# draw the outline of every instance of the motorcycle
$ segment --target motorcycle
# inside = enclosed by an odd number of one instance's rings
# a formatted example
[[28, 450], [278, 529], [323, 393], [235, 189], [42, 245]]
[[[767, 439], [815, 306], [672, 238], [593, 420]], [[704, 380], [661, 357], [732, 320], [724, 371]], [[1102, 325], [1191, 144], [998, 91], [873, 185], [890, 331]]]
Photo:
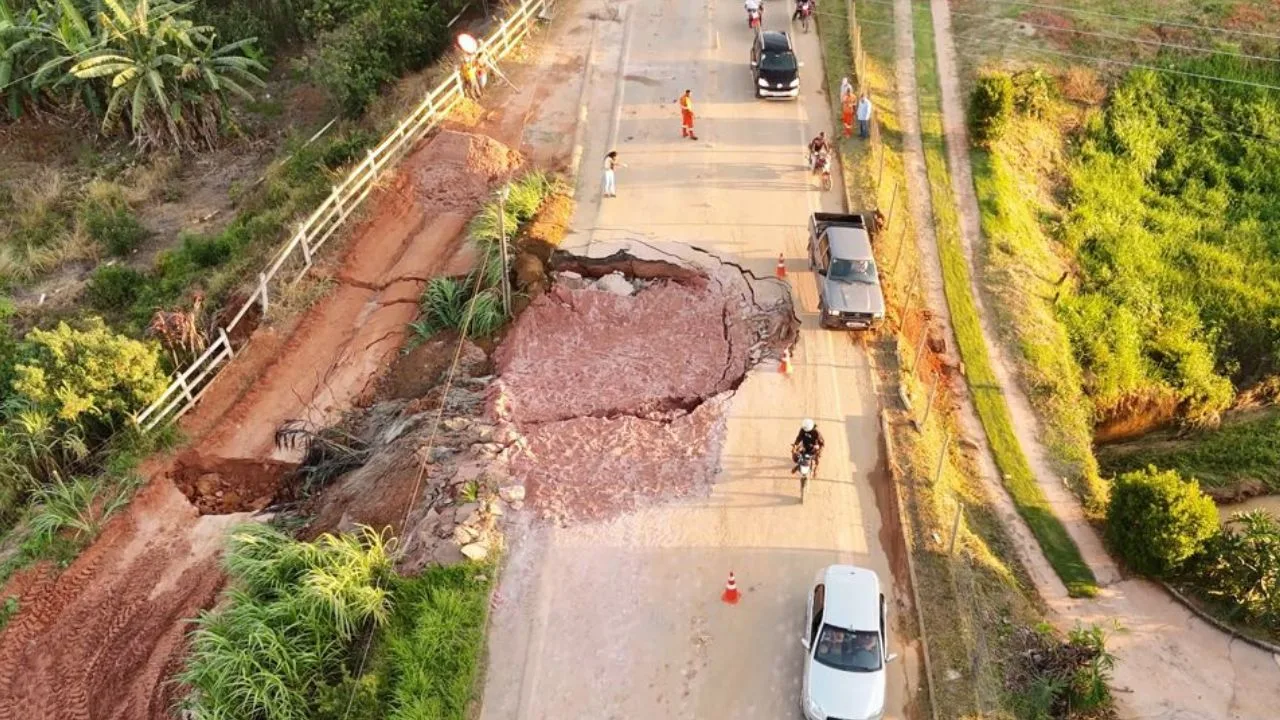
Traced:
[[809, 1], [799, 3], [798, 12], [802, 28], [805, 33], [809, 33], [810, 21], [813, 11], [813, 3]]
[[813, 173], [821, 176], [822, 190], [829, 191], [832, 186], [832, 181], [829, 152], [828, 150], [822, 150], [815, 154], [812, 159]]
[[815, 460], [815, 452], [808, 450], [800, 450], [796, 455], [796, 463], [799, 469], [801, 488], [800, 492], [802, 504], [804, 500], [808, 483], [813, 474], [816, 465]]

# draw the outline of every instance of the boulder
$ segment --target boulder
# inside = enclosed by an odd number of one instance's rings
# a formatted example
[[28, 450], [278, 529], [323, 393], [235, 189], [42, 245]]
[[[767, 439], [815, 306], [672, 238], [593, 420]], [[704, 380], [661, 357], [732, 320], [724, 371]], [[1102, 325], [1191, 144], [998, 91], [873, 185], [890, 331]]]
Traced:
[[489, 551], [487, 546], [481, 543], [472, 543], [461, 547], [461, 554], [472, 561], [482, 561], [487, 557]]
[[619, 272], [615, 271], [598, 279], [595, 283], [595, 287], [599, 290], [623, 296], [631, 296], [635, 291], [634, 286]]
[[521, 485], [512, 485], [499, 489], [499, 496], [504, 502], [511, 503], [522, 501], [525, 499], [525, 488]]

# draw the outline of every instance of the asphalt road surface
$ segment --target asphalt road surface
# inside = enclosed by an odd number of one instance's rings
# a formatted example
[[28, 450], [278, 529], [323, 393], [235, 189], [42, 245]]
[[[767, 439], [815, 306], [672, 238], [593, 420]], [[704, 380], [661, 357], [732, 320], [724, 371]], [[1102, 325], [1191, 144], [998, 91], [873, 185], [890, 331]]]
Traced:
[[[575, 231], [566, 248], [589, 254], [606, 254], [620, 243], [689, 243], [769, 275], [784, 252], [803, 325], [792, 374], [784, 376], [768, 365], [751, 374], [732, 400], [720, 478], [709, 498], [645, 510], [609, 522], [533, 531], [512, 549], [491, 619], [484, 720], [799, 718], [802, 649], [799, 642], [809, 585], [819, 568], [841, 561], [877, 570], [899, 616], [908, 613], [884, 543], [898, 542], [882, 526], [893, 510], [879, 507], [871, 482], [881, 463], [877, 394], [867, 356], [854, 337], [817, 328], [815, 284], [804, 253], [809, 212], [843, 210], [839, 192], [821, 192], [805, 168], [805, 145], [821, 129], [831, 134], [831, 116], [822, 87], [822, 62], [816, 31], [794, 34], [803, 69], [799, 101], [754, 100], [748, 60], [752, 35], [740, 1], [657, 0], [624, 4], [619, 19], [609, 20], [607, 5], [587, 0], [572, 13], [598, 12], [586, 102], [587, 124]], [[788, 446], [804, 417], [814, 418], [828, 441], [821, 468], [802, 505], [797, 478], [789, 473]], [[892, 634], [890, 649], [903, 657], [889, 666], [888, 718], [901, 718], [916, 680], [915, 652]], [[693, 89], [699, 141], [681, 139], [676, 98], [686, 88]], [[618, 198], [599, 200], [603, 156], [610, 148], [619, 151]], [[790, 3], [768, 0], [764, 27], [789, 30]], [[743, 600], [734, 607], [719, 599], [729, 570], [736, 572]]]

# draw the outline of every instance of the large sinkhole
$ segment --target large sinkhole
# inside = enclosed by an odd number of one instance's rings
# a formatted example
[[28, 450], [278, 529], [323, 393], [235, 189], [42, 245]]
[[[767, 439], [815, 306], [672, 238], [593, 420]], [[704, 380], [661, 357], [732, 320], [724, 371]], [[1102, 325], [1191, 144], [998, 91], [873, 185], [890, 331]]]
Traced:
[[272, 504], [295, 499], [297, 488], [295, 474], [296, 464], [272, 460], [256, 460], [232, 458], [205, 457], [189, 451], [176, 459], [171, 475], [173, 482], [201, 514], [221, 514], [262, 510]]
[[558, 254], [552, 258], [553, 280], [548, 291], [534, 298], [493, 354], [498, 377], [491, 407], [498, 419], [513, 424], [523, 441], [512, 457], [511, 471], [527, 486], [531, 503], [544, 517], [561, 521], [604, 518], [659, 500], [685, 496], [708, 488], [716, 472], [724, 433], [727, 402], [752, 367], [766, 358], [776, 358], [794, 342], [799, 325], [787, 285], [772, 278], [762, 279], [706, 253], [682, 245], [685, 259], [675, 262], [621, 251], [600, 259]]

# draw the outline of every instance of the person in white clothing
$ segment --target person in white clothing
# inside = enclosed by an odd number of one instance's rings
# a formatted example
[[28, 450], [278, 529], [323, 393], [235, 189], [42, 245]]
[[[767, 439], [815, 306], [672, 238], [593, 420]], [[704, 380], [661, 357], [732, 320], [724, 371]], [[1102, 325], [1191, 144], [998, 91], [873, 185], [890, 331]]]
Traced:
[[602, 197], [616, 197], [616, 188], [615, 169], [620, 165], [617, 161], [617, 151], [611, 151], [606, 155], [604, 167], [604, 181], [602, 193]]

